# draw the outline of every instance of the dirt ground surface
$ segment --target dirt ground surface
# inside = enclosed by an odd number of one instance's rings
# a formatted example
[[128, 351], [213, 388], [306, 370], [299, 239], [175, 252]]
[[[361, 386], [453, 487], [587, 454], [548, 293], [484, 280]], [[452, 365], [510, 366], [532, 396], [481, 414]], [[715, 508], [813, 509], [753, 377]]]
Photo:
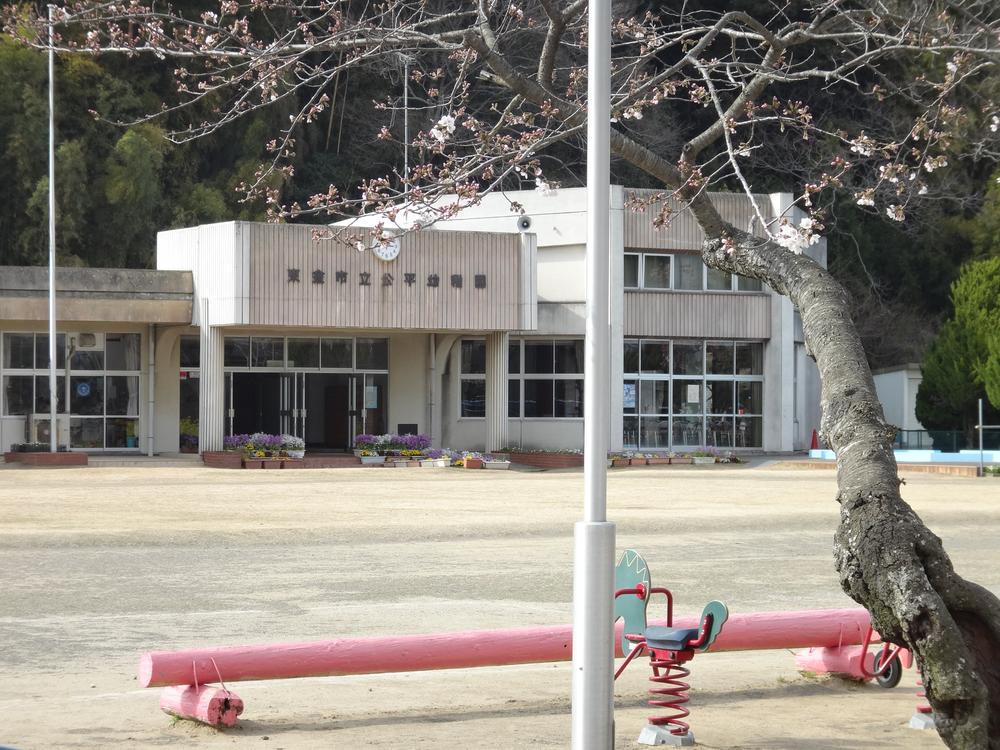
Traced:
[[[247, 705], [239, 726], [226, 732], [170, 718], [158, 709], [158, 690], [138, 688], [135, 665], [144, 650], [565, 623], [571, 616], [572, 523], [581, 514], [581, 471], [519, 472], [360, 469], [266, 472], [181, 468], [4, 469], [0, 470], [0, 744], [20, 748], [154, 748], [567, 747], [569, 739], [569, 667], [564, 663], [447, 671], [391, 674], [231, 684]], [[839, 589], [830, 550], [837, 517], [833, 471], [799, 471], [774, 467], [646, 467], [612, 471], [609, 476], [609, 515], [617, 524], [619, 548], [634, 547], [648, 557], [655, 584], [672, 587], [680, 614], [697, 613], [710, 597], [726, 601], [733, 612], [854, 606]], [[692, 663], [692, 726], [700, 745], [710, 748], [941, 748], [938, 736], [906, 727], [916, 703], [913, 669], [894, 690], [799, 675], [790, 652], [702, 654]], [[910, 474], [903, 494], [945, 543], [960, 573], [1000, 593], [1000, 481]], [[649, 667], [640, 661], [616, 685], [616, 747], [632, 749], [649, 710], [642, 704]]]

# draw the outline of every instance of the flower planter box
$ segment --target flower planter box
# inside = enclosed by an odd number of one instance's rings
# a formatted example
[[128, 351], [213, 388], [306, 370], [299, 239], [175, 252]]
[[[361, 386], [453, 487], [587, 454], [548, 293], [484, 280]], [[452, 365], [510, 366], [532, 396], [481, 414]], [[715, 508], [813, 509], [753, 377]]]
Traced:
[[54, 453], [47, 451], [23, 451], [14, 453], [4, 453], [5, 461], [21, 463], [22, 465], [31, 466], [55, 467], [62, 466], [88, 466], [88, 457], [86, 453], [62, 451]]
[[450, 460], [446, 458], [439, 458], [437, 459], [425, 459], [420, 462], [420, 466], [424, 468], [444, 468], [450, 466]]
[[297, 458], [291, 456], [281, 460], [281, 469], [297, 469], [304, 468], [304, 457]]
[[693, 463], [693, 459], [690, 457], [671, 457], [669, 460], [672, 465], [689, 465]]
[[358, 456], [360, 460], [362, 465], [384, 465], [386, 461], [386, 456], [376, 455], [374, 456]]
[[549, 453], [544, 452], [532, 453], [525, 453], [511, 452], [509, 456], [511, 463], [549, 469], [574, 468], [583, 466], [583, 454]]
[[510, 468], [510, 462], [502, 460], [483, 461], [483, 468], [493, 470], [506, 470]]
[[305, 449], [299, 450], [288, 450], [287, 453], [289, 458], [294, 459], [303, 459], [305, 455]]
[[237, 451], [206, 451], [201, 454], [203, 463], [208, 467], [216, 468], [239, 469], [243, 467], [243, 457], [241, 453]]
[[643, 466], [647, 465], [647, 459], [644, 457], [635, 457], [629, 459], [629, 465], [636, 466]]
[[400, 458], [387, 457], [385, 462], [385, 466], [393, 468], [404, 468], [408, 467], [409, 463], [408, 461], [399, 459]]
[[470, 458], [465, 459], [464, 466], [468, 469], [482, 469], [484, 466], [484, 461], [480, 459]]
[[612, 467], [624, 467], [630, 465], [630, 459], [626, 458], [613, 458], [612, 461]]
[[709, 456], [697, 456], [693, 457], [692, 456], [694, 465], [708, 465], [716, 463], [715, 457]]
[[670, 459], [667, 457], [651, 457], [647, 459], [649, 465], [666, 465], [670, 463]]
[[255, 457], [249, 457], [243, 460], [245, 468], [250, 469], [281, 469], [282, 465], [283, 459], [270, 457], [263, 458]]

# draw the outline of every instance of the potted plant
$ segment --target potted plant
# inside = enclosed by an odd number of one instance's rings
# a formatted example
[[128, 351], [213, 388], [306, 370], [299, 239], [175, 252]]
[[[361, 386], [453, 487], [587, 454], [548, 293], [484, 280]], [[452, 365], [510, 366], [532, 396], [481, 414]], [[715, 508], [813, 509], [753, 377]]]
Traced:
[[420, 462], [421, 467], [430, 468], [435, 468], [446, 467], [450, 465], [451, 459], [446, 451], [439, 449], [432, 449], [424, 452], [424, 457]]
[[303, 439], [297, 436], [288, 434], [282, 434], [281, 449], [286, 452], [289, 457], [295, 459], [300, 459], [304, 458], [305, 450], [305, 443]]
[[630, 460], [628, 456], [623, 454], [613, 454], [611, 464], [614, 467], [622, 467], [630, 465]]
[[423, 457], [423, 450], [412, 448], [402, 448], [399, 453], [402, 458], [406, 459], [406, 465], [411, 466], [420, 466], [420, 461]]
[[689, 465], [693, 463], [693, 459], [691, 456], [680, 454], [672, 453], [669, 455], [670, 463], [673, 465]]
[[647, 461], [649, 465], [662, 465], [669, 464], [670, 460], [668, 456], [657, 454], [651, 454], [647, 456]]
[[198, 421], [189, 417], [181, 418], [179, 425], [180, 441], [180, 452], [185, 453], [198, 453]]
[[629, 465], [640, 465], [644, 466], [647, 465], [647, 457], [642, 454], [632, 454], [629, 458]]
[[510, 461], [506, 459], [500, 458], [494, 455], [483, 456], [483, 468], [495, 470], [506, 470], [510, 468]]
[[717, 456], [717, 452], [710, 448], [703, 448], [692, 452], [691, 451], [690, 455], [695, 465], [706, 465], [716, 463]]
[[484, 459], [480, 454], [471, 452], [463, 454], [462, 460], [460, 458], [459, 464], [465, 468], [470, 469], [482, 469], [484, 465]]
[[386, 459], [384, 455], [380, 455], [377, 451], [369, 448], [356, 451], [363, 465], [384, 465]]
[[363, 433], [354, 436], [354, 454], [359, 457], [363, 451], [369, 451], [378, 454], [380, 446], [380, 441], [378, 436]]

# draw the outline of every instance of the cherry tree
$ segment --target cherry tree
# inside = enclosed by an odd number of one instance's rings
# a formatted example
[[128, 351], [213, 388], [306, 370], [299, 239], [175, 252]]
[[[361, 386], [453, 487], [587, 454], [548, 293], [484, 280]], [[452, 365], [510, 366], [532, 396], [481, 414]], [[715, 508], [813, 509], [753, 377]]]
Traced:
[[[836, 453], [840, 524], [833, 543], [842, 589], [867, 609], [882, 637], [912, 649], [918, 661], [939, 734], [953, 748], [1000, 748], [1000, 599], [958, 575], [942, 545], [902, 497], [892, 446], [895, 428], [886, 422], [842, 285], [803, 252], [824, 230], [832, 200], [847, 198], [900, 222], [940, 187], [950, 161], [967, 154], [995, 159], [1000, 118], [996, 94], [1000, 56], [1000, 10], [992, 0], [826, 0], [733, 3], [751, 10], [718, 11], [712, 2], [634, 2], [614, 6], [611, 148], [619, 166], [643, 174], [662, 188], [653, 197], [631, 197], [629, 206], [662, 227], [681, 210], [691, 211], [706, 235], [701, 258], [711, 267], [761, 280], [794, 302], [822, 381], [822, 438]], [[233, 0], [169, 5], [143, 0], [77, 0], [55, 10], [57, 50], [64, 53], [154, 55], [172, 66], [178, 96], [148, 118], [186, 119], [168, 135], [177, 142], [198, 138], [278, 102], [292, 113], [267, 146], [270, 158], [243, 188], [249, 198], [263, 198], [273, 219], [379, 214], [378, 233], [411, 231], [454, 215], [489, 191], [512, 186], [557, 187], [561, 160], [581, 148], [586, 120], [586, 0], [381, 0]], [[407, 70], [416, 133], [404, 145], [412, 156], [408, 169], [335, 186], [301, 204], [282, 202], [282, 188], [295, 172], [297, 138], [328, 109], [340, 75], [349, 70]], [[740, 228], [724, 221], [707, 195], [712, 185], [751, 192], [751, 178], [778, 155], [796, 164], [797, 204], [807, 216], [794, 224], [787, 215]], [[46, 19], [12, 6], [3, 13], [6, 30], [38, 48], [47, 45]], [[400, 128], [387, 125], [401, 103], [397, 98], [373, 102], [374, 137], [399, 141]], [[823, 104], [834, 99], [856, 103], [850, 122]]]

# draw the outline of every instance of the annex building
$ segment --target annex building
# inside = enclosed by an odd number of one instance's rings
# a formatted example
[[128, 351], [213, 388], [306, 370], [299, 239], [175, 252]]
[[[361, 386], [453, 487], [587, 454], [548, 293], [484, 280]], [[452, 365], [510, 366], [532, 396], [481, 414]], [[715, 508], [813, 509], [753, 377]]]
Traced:
[[[407, 235], [376, 253], [338, 240], [316, 240], [314, 226], [231, 222], [160, 232], [154, 271], [60, 268], [57, 274], [58, 440], [73, 450], [160, 453], [221, 449], [225, 435], [259, 431], [300, 435], [310, 450], [349, 450], [356, 433], [425, 432], [442, 448], [496, 450], [505, 447], [580, 449], [583, 442], [583, 346], [585, 303], [585, 189], [491, 195], [456, 218]], [[755, 281], [708, 269], [700, 260], [701, 233], [691, 216], [683, 211], [661, 232], [653, 229], [649, 215], [625, 208], [626, 188], [612, 189], [611, 274], [612, 383], [611, 450], [678, 451], [706, 446], [737, 450], [789, 451], [806, 448], [819, 420], [818, 374], [803, 345], [800, 322], [790, 302]], [[49, 427], [46, 268], [0, 267], [0, 446], [47, 438]], [[757, 212], [744, 194], [712, 195], [727, 220], [749, 229]], [[756, 208], [767, 219], [791, 213], [790, 194], [755, 195]], [[529, 223], [510, 211], [511, 199], [522, 205]], [[808, 251], [825, 264], [825, 242]], [[344, 231], [365, 235], [371, 230], [357, 223]]]

